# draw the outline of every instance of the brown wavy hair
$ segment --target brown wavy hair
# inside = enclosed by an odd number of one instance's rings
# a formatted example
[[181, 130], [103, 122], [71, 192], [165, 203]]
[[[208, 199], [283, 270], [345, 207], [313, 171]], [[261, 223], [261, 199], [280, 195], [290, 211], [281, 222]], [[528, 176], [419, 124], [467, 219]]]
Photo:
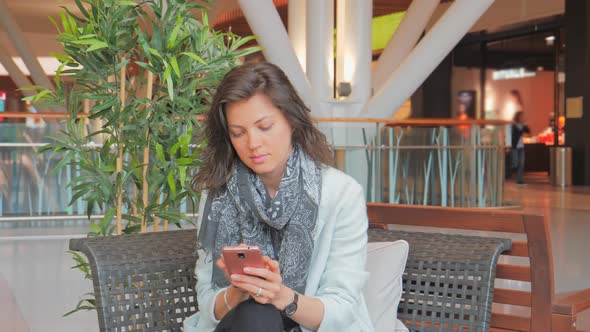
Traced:
[[310, 110], [301, 99], [283, 71], [276, 65], [266, 62], [247, 63], [230, 70], [225, 76], [219, 86], [213, 99], [211, 109], [207, 114], [202, 138], [206, 145], [201, 154], [203, 164], [193, 179], [192, 185], [195, 190], [204, 190], [215, 191], [221, 189], [228, 181], [235, 161], [239, 158], [230, 140], [226, 122], [225, 108], [232, 103], [248, 99], [257, 94], [261, 93], [269, 97], [274, 106], [278, 108], [286, 118], [292, 129], [292, 143], [301, 147], [310, 158], [316, 162], [328, 166], [334, 165], [334, 156], [325, 136], [314, 124], [310, 115]]

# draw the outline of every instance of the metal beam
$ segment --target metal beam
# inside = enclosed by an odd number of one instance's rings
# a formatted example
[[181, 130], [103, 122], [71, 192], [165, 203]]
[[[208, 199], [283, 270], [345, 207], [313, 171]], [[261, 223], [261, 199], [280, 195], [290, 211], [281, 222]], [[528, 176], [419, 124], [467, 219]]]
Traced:
[[[26, 75], [21, 71], [13, 60], [11, 56], [7, 53], [5, 47], [0, 47], [0, 62], [4, 67], [8, 73], [11, 78], [18, 88], [22, 88], [24, 87], [33, 85]], [[36, 94], [34, 91], [26, 91], [21, 91], [28, 96]]]
[[306, 33], [307, 29], [306, 24], [306, 6], [307, 0], [301, 0], [297, 1], [288, 1], [288, 27], [287, 31], [292, 45], [302, 68], [305, 71], [307, 67], [306, 64]]
[[[18, 88], [23, 88], [32, 85], [32, 82], [22, 72], [15, 63], [9, 54], [5, 50], [7, 49], [0, 46], [0, 62], [4, 67], [8, 73], [11, 78]], [[26, 96], [31, 96], [36, 94], [36, 91], [26, 90], [21, 90], [22, 94]], [[42, 112], [46, 112], [46, 109], [35, 105], [36, 109]]]
[[445, 13], [422, 39], [390, 77], [365, 106], [362, 117], [388, 118], [397, 112], [399, 108], [425, 80], [449, 53], [461, 39], [484, 13], [495, 0], [482, 0], [478, 1], [468, 0], [455, 0]]
[[397, 68], [416, 45], [420, 37], [423, 33], [434, 11], [440, 3], [440, 0], [413, 0], [398, 28], [380, 56], [373, 71], [373, 75], [372, 86], [374, 91], [378, 91], [389, 77]]
[[44, 72], [39, 62], [35, 56], [23, 33], [18, 26], [16, 21], [12, 16], [6, 3], [5, 0], [0, 0], [0, 23], [3, 27], [23, 61], [29, 70], [32, 78], [36, 85], [55, 90], [55, 88]]
[[313, 116], [321, 116], [322, 114], [317, 97], [312, 91], [293, 49], [290, 43], [288, 35], [275, 6], [272, 0], [239, 0], [240, 5], [244, 15], [254, 34], [258, 36], [258, 43], [264, 48], [263, 53], [268, 61], [277, 65], [284, 71], [305, 102], [311, 108]]

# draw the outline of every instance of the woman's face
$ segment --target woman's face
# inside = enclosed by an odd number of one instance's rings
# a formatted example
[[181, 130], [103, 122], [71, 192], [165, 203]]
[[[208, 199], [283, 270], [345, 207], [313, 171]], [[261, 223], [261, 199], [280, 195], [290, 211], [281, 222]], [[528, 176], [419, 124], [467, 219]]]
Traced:
[[239, 157], [243, 163], [260, 176], [263, 181], [280, 181], [292, 149], [292, 129], [286, 118], [280, 110], [272, 104], [270, 98], [263, 94], [259, 93], [246, 100], [231, 103], [226, 106], [226, 118], [228, 126], [230, 140]]

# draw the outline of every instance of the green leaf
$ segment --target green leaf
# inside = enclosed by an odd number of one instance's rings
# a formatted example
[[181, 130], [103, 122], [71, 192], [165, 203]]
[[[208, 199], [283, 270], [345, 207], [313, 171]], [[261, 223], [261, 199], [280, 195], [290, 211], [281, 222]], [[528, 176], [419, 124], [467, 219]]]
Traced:
[[118, 0], [117, 3], [118, 4], [121, 6], [136, 6], [139, 5], [135, 2], [131, 0]]
[[249, 37], [244, 37], [232, 43], [232, 49], [236, 50], [243, 45], [250, 41], [255, 40], [258, 38], [255, 36], [247, 36]]
[[186, 166], [183, 166], [178, 168], [179, 172], [179, 179], [182, 187], [183, 186], [184, 186], [186, 182]]
[[37, 94], [34, 96], [33, 96], [32, 100], [34, 103], [39, 101], [40, 100], [45, 96], [53, 92], [52, 91], [47, 89], [46, 89], [42, 91], [41, 91]]
[[202, 64], [207, 66], [208, 64], [207, 62], [196, 54], [192, 52], [182, 52], [181, 54], [189, 57], [201, 63]]
[[70, 57], [69, 56], [53, 52], [50, 52], [49, 55], [55, 58], [62, 63], [66, 63], [73, 62], [73, 59]]
[[168, 174], [167, 179], [168, 185], [171, 191], [172, 195], [172, 197], [176, 196], [176, 185], [173, 172], [172, 172]]
[[175, 56], [170, 59], [170, 63], [174, 71], [179, 78], [181, 77], [180, 72], [180, 70], [177, 61], [176, 57]]
[[108, 44], [104, 42], [97, 42], [93, 44], [91, 44], [93, 45], [86, 50], [87, 52], [91, 52], [100, 49], [109, 47], [108, 46]]
[[193, 164], [193, 159], [189, 158], [180, 158], [176, 160], [176, 161], [179, 166], [189, 166]]
[[116, 207], [111, 207], [105, 214], [101, 220], [100, 225], [100, 229], [102, 234], [104, 235], [108, 235], [108, 227], [111, 223], [114, 216], [116, 212]]
[[162, 162], [166, 161], [164, 154], [162, 145], [158, 143], [157, 145], [156, 143], [156, 154], [158, 161]]
[[148, 48], [149, 52], [153, 55], [161, 59], [163, 59], [163, 57], [161, 55], [156, 49], [152, 48]]
[[76, 3], [78, 8], [80, 11], [88, 20], [89, 17], [90, 19], [89, 14], [82, 4], [81, 4], [80, 0], [75, 0]]
[[70, 29], [69, 21], [68, 20], [66, 16], [66, 12], [63, 10], [59, 10], [59, 15], [61, 20], [62, 26], [63, 30], [64, 28], [64, 33], [67, 33], [72, 34], [72, 32]]
[[122, 231], [125, 234], [129, 234], [138, 233], [141, 229], [141, 224], [136, 224], [138, 225], [129, 225], [125, 227]]
[[105, 110], [112, 107], [116, 104], [118, 100], [116, 98], [112, 98], [112, 99], [106, 102], [99, 104], [96, 105], [92, 108], [91, 108], [89, 112], [92, 113], [101, 112], [99, 111]]
[[82, 310], [91, 311], [89, 310], [94, 310], [96, 309], [95, 304], [95, 299], [83, 299], [78, 302], [78, 303], [76, 307], [72, 310], [64, 314], [63, 317], [65, 317]]
[[124, 219], [139, 223], [140, 221], [141, 223], [141, 218], [139, 217], [128, 214], [123, 214], [122, 216]]
[[166, 79], [168, 91], [169, 96], [171, 101], [175, 100], [174, 99], [174, 86], [172, 78], [169, 72], [169, 68], [170, 68], [169, 66], [166, 70], [168, 71], [168, 75]]
[[171, 156], [175, 156], [177, 152], [180, 147], [181, 143], [180, 141], [176, 142], [170, 149], [170, 151], [169, 151]]
[[68, 63], [69, 62], [65, 62], [61, 64], [56, 71], [54, 81], [57, 88], [58, 89], [62, 88], [61, 87], [61, 79], [60, 81], [61, 74], [63, 70]]
[[71, 42], [72, 44], [81, 45], [93, 45], [96, 43], [100, 42], [98, 39], [94, 38], [89, 38], [85, 39], [78, 39]]
[[61, 36], [61, 32], [62, 33], [60, 28], [59, 27], [59, 26], [53, 17], [49, 16], [48, 17], [48, 18], [50, 21], [55, 27], [59, 35], [60, 34]]
[[182, 27], [182, 26], [180, 23], [176, 25], [171, 34], [168, 40], [167, 48], [170, 50], [173, 49], [176, 44], [177, 37], [179, 32]]
[[93, 222], [89, 224], [91, 225], [90, 226], [91, 230], [97, 233], [100, 233], [100, 227]]

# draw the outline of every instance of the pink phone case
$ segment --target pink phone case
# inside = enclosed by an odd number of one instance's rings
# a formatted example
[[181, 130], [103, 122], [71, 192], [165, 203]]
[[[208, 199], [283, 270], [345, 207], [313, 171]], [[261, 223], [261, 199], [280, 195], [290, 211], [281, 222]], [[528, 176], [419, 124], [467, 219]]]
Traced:
[[226, 246], [222, 248], [222, 254], [229, 274], [244, 274], [243, 269], [245, 267], [265, 268], [265, 267], [260, 248], [256, 246], [241, 247], [237, 246]]

